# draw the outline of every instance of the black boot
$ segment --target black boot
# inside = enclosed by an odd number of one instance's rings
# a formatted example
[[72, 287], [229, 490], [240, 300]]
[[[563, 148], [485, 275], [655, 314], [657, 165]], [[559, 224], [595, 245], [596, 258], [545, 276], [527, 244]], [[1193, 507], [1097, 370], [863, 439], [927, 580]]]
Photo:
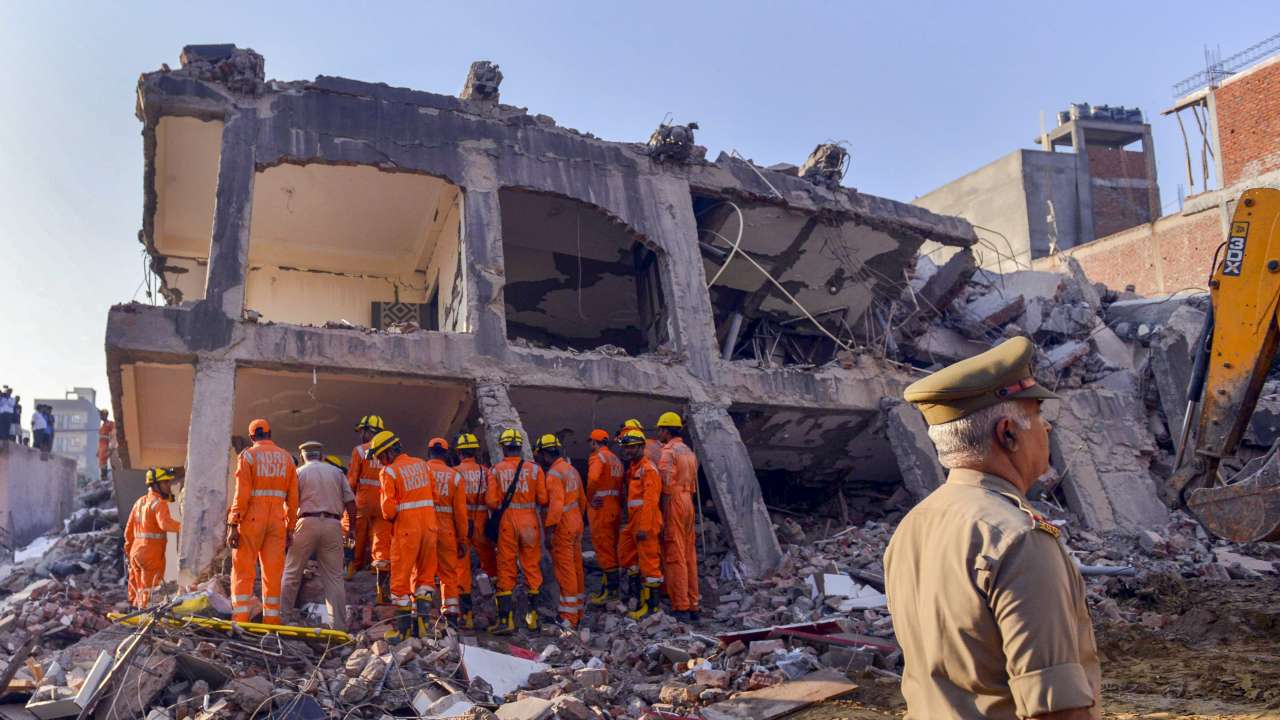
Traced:
[[639, 602], [635, 610], [627, 613], [628, 617], [634, 620], [639, 620], [645, 617], [657, 609], [656, 595], [658, 584], [645, 583], [640, 589], [639, 594]]
[[512, 607], [511, 591], [503, 592], [499, 591], [494, 598], [497, 609], [497, 616], [494, 623], [488, 627], [488, 632], [495, 635], [504, 635], [514, 633], [515, 629]]
[[632, 600], [636, 598], [639, 588], [639, 580], [638, 573], [633, 573], [629, 572], [620, 578], [621, 582], [619, 589], [619, 598], [625, 609], [629, 609], [632, 605]]
[[376, 604], [385, 604], [389, 602], [391, 597], [390, 588], [390, 574], [387, 569], [374, 567], [375, 579], [375, 600]]

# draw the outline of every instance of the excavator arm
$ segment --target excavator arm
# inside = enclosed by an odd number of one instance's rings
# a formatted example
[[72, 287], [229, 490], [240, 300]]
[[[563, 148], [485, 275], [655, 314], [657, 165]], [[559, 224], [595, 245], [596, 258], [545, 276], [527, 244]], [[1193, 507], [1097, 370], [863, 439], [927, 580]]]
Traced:
[[1280, 341], [1280, 190], [1250, 189], [1241, 196], [1230, 225], [1228, 239], [1216, 255], [1210, 286], [1211, 307], [1199, 345], [1188, 393], [1188, 407], [1180, 440], [1177, 465], [1169, 488], [1212, 534], [1240, 542], [1280, 539], [1280, 443], [1224, 483], [1218, 479], [1220, 462], [1234, 454], [1250, 419]]

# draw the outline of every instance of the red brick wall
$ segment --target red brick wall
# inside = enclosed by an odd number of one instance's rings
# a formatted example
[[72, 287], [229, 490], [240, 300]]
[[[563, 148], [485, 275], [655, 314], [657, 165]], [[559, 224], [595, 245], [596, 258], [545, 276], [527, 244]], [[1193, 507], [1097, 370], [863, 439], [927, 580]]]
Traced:
[[1147, 180], [1146, 153], [1096, 146], [1086, 146], [1091, 178], [1093, 216], [1095, 237], [1101, 238], [1153, 220], [1149, 208], [1146, 187], [1124, 187], [1127, 182]]
[[[1172, 215], [1161, 218], [1156, 223], [1143, 225], [1064, 251], [1077, 259], [1090, 279], [1118, 291], [1131, 284], [1141, 296], [1167, 294], [1190, 288], [1206, 290], [1212, 257], [1223, 237], [1217, 208], [1187, 216]], [[1033, 264], [1034, 269], [1057, 269], [1057, 259], [1050, 257], [1036, 260]]]
[[1222, 186], [1227, 187], [1260, 174], [1280, 168], [1280, 58], [1261, 64], [1227, 81], [1215, 91], [1216, 114], [1222, 165]]
[[1138, 151], [1131, 151], [1100, 146], [1092, 146], [1086, 145], [1086, 152], [1088, 157], [1091, 176], [1096, 178], [1123, 179], [1138, 179], [1147, 179], [1145, 153]]

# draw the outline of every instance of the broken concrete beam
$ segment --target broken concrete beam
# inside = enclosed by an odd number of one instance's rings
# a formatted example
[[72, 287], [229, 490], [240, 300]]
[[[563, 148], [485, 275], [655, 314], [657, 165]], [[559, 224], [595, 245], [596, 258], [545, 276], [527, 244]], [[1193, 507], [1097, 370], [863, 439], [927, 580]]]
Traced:
[[812, 151], [799, 170], [799, 176], [817, 185], [834, 190], [840, 187], [844, 175], [849, 157], [849, 152], [839, 145], [832, 143], [825, 143], [819, 145]]
[[901, 473], [904, 487], [917, 499], [922, 499], [945, 481], [944, 471], [937, 461], [936, 452], [927, 433], [927, 425], [919, 411], [907, 403], [891, 398], [884, 398], [882, 404], [886, 419], [886, 433]]
[[1059, 391], [1058, 411], [1050, 410], [1050, 416], [1055, 418], [1051, 442], [1053, 466], [1063, 478], [1063, 488], [1069, 507], [1080, 516], [1091, 529], [1105, 531], [1121, 528], [1162, 528], [1169, 519], [1168, 509], [1161, 503], [1149, 467], [1155, 451], [1154, 441], [1146, 428], [1140, 399], [1106, 390], [1081, 389]]
[[973, 339], [981, 339], [998, 330], [1004, 325], [1018, 317], [1024, 312], [1025, 305], [1023, 295], [1009, 295], [996, 290], [992, 290], [959, 308], [959, 324], [964, 334]]
[[1045, 360], [1044, 371], [1054, 373], [1060, 373], [1088, 355], [1090, 351], [1090, 345], [1086, 342], [1070, 340], [1049, 350], [1044, 353]]
[[490, 431], [482, 434], [482, 440], [487, 444], [490, 458], [503, 458], [502, 450], [498, 444], [498, 437], [502, 430], [510, 428], [518, 430], [525, 439], [523, 454], [526, 459], [532, 460], [531, 440], [523, 425], [505, 384], [494, 382], [476, 382], [476, 400], [480, 416], [484, 425]]
[[97, 704], [95, 720], [130, 720], [141, 716], [153, 704], [153, 700], [171, 683], [176, 673], [177, 661], [174, 656], [158, 653], [138, 662], [132, 672], [122, 673], [112, 683], [109, 690]]
[[990, 345], [967, 338], [955, 330], [931, 324], [924, 333], [904, 344], [904, 348], [919, 362], [946, 365], [968, 358], [990, 349]]
[[781, 550], [765, 505], [751, 459], [732, 418], [725, 408], [708, 404], [692, 403], [686, 420], [699, 450], [699, 458], [720, 517], [726, 519], [731, 541], [747, 574], [758, 577], [772, 571], [781, 558]]
[[1035, 333], [1037, 338], [1048, 338], [1053, 339], [1086, 337], [1097, 322], [1097, 318], [1094, 312], [1086, 305], [1082, 303], [1075, 304], [1061, 304], [1053, 305]]
[[1195, 359], [1196, 349], [1205, 319], [1206, 313], [1189, 304], [1183, 304], [1170, 313], [1150, 343], [1150, 361], [1161, 406], [1170, 432], [1176, 436], [1180, 431], [1188, 403], [1187, 391]]
[[1083, 268], [1077, 259], [1071, 255], [1060, 255], [1069, 273], [1076, 283], [1078, 292], [1085, 303], [1096, 313], [1102, 309], [1101, 296], [1096, 287], [1088, 278]]
[[976, 268], [974, 257], [967, 247], [956, 253], [932, 273], [915, 292], [914, 300], [907, 300], [908, 304], [918, 305], [919, 313], [926, 317], [935, 317], [943, 313], [958, 296], [973, 275]]
[[1117, 336], [1115, 332], [1105, 325], [1100, 324], [1091, 331], [1089, 338], [1090, 345], [1094, 352], [1105, 361], [1109, 367], [1130, 371], [1134, 369], [1133, 349]]

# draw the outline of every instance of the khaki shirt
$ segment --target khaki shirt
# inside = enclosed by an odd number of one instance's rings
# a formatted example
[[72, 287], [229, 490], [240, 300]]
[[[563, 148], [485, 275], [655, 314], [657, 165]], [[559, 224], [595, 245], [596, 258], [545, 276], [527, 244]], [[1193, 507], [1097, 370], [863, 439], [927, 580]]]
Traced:
[[341, 516], [346, 503], [354, 502], [354, 496], [350, 485], [340, 469], [330, 464], [320, 461], [307, 461], [297, 472], [299, 500], [299, 514], [323, 512]]
[[905, 664], [901, 688], [908, 705], [907, 718], [1023, 718], [1091, 705], [1094, 718], [1100, 718], [1100, 668], [1082, 577], [1052, 527], [1035, 515], [1018, 490], [1006, 480], [974, 470], [952, 469], [947, 481], [908, 513], [892, 536], [884, 558], [888, 603]]

